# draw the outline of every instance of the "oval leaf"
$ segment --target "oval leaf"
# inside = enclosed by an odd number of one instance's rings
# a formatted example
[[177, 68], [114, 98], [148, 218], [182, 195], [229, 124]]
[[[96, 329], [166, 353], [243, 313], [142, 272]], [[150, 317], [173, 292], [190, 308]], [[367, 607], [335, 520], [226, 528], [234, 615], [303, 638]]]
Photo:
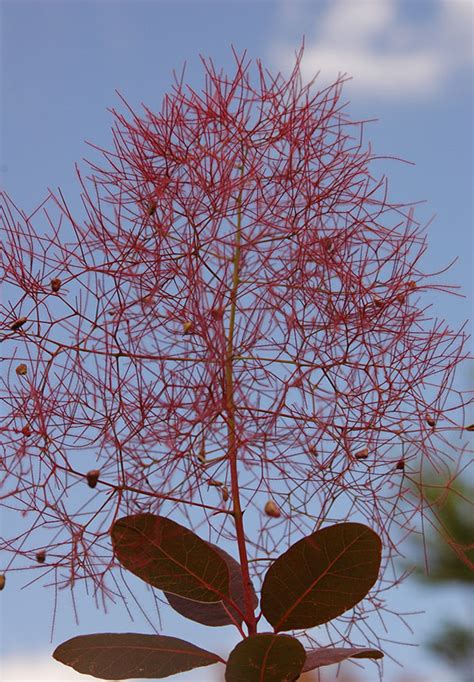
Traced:
[[302, 672], [307, 672], [319, 667], [339, 663], [348, 658], [360, 658], [379, 659], [383, 657], [383, 653], [377, 649], [365, 648], [337, 648], [326, 647], [306, 652], [306, 660]]
[[[236, 609], [230, 602], [207, 603], [192, 601], [165, 591], [165, 595], [172, 608], [186, 618], [208, 626], [223, 626], [243, 622], [243, 615], [241, 611]], [[210, 545], [225, 561], [229, 570], [230, 582], [230, 594], [233, 604], [243, 608], [244, 601], [244, 589], [240, 564], [229, 554], [215, 545]], [[258, 598], [251, 584], [253, 605], [256, 609], [258, 605]]]
[[225, 560], [207, 543], [190, 530], [168, 518], [144, 513], [121, 518], [114, 523], [111, 533], [114, 550], [117, 558], [125, 568], [155, 587], [200, 602], [217, 602], [229, 596], [229, 572]]
[[225, 677], [226, 682], [287, 682], [292, 682], [298, 679], [302, 670], [306, 657], [306, 653], [301, 643], [296, 639], [287, 635], [263, 634], [258, 634], [249, 637], [241, 642], [234, 648], [229, 657], [226, 668]]
[[276, 631], [309, 628], [325, 623], [349, 610], [364, 598], [377, 579], [381, 558], [381, 541], [377, 534], [365, 525], [357, 523], [341, 523], [320, 530], [294, 544], [270, 566], [263, 583], [261, 598], [262, 612]]
[[59, 645], [52, 655], [58, 661], [75, 669], [77, 672], [108, 680], [116, 680], [134, 678], [162, 678], [198, 667], [206, 666], [223, 661], [219, 656], [178, 638], [164, 636], [128, 633], [121, 634], [109, 633], [101, 633], [75, 637]]

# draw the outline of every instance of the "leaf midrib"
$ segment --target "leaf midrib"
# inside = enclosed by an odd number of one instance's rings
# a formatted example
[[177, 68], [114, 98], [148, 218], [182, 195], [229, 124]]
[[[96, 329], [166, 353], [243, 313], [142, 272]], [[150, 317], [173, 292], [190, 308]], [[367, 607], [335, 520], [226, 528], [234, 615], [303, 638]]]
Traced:
[[334, 565], [350, 548], [353, 544], [360, 540], [360, 538], [367, 532], [364, 530], [347, 545], [343, 549], [326, 568], [323, 573], [318, 576], [306, 590], [302, 593], [280, 618], [276, 625], [274, 627], [277, 632], [282, 624], [286, 621], [291, 614], [301, 602], [314, 588], [318, 583], [321, 580], [325, 577]]
[[[150, 544], [163, 554], [166, 558], [196, 579], [204, 588], [220, 597], [216, 602], [200, 602], [203, 603], [217, 603], [221, 601], [232, 601], [230, 593], [230, 571], [225, 561], [216, 552], [216, 555], [224, 564], [227, 570], [228, 582], [228, 594], [222, 592], [209, 585], [203, 578], [191, 570], [187, 565], [182, 563], [170, 555], [162, 548], [161, 543], [158, 544], [152, 540]], [[147, 540], [145, 533], [139, 529], [134, 528], [136, 533]], [[165, 591], [170, 592], [179, 596], [183, 596], [167, 588]], [[189, 597], [184, 597], [183, 598], [191, 599]], [[162, 533], [159, 538], [162, 539]], [[152, 556], [151, 559], [153, 561]]]

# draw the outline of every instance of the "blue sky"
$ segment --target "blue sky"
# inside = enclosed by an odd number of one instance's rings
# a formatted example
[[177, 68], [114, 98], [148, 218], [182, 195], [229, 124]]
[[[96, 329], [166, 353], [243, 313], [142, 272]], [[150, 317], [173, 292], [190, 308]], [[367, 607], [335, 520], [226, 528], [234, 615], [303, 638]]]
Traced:
[[[345, 89], [352, 118], [378, 118], [365, 132], [378, 154], [409, 159], [414, 165], [381, 160], [376, 170], [388, 174], [393, 197], [402, 201], [424, 200], [417, 213], [422, 222], [434, 218], [429, 229], [430, 252], [425, 260], [426, 269], [436, 271], [458, 257], [445, 280], [460, 284], [464, 298], [436, 297], [433, 308], [455, 327], [472, 315], [473, 154], [472, 7], [470, 0], [379, 0], [283, 1], [189, 0], [160, 1], [32, 2], [2, 2], [1, 118], [1, 185], [19, 206], [30, 212], [44, 198], [47, 188], [61, 188], [72, 205], [78, 206], [73, 164], [91, 155], [85, 140], [107, 147], [110, 143], [111, 107], [119, 105], [116, 89], [133, 105], [144, 104], [157, 109], [172, 80], [172, 71], [187, 62], [187, 82], [200, 83], [199, 54], [212, 57], [217, 65], [231, 68], [231, 45], [263, 60], [271, 70], [288, 70], [305, 34], [304, 76], [310, 78], [319, 70], [323, 81], [346, 72], [354, 77]], [[2, 596], [3, 682], [82, 679], [47, 659], [57, 642], [84, 631], [140, 629], [128, 621], [119, 607], [104, 617], [84, 598], [80, 605], [81, 625], [76, 627], [66, 598], [61, 603], [53, 645], [49, 642], [53, 592], [36, 585], [19, 592], [27, 578], [14, 575]], [[454, 591], [436, 596], [408, 583], [399, 589], [396, 599], [402, 610], [428, 612], [410, 620], [416, 635], [394, 630], [393, 637], [417, 643], [441, 611], [464, 608], [462, 594]], [[433, 682], [450, 682], [449, 672], [418, 650], [401, 648], [394, 653], [407, 659], [407, 666]], [[192, 637], [178, 617], [166, 619], [168, 633]], [[228, 640], [227, 627], [220, 636], [214, 629], [210, 634], [224, 652]], [[384, 681], [395, 682], [398, 669], [388, 661]], [[188, 681], [208, 679], [206, 673], [178, 677]], [[378, 679], [372, 667], [362, 675], [366, 682]], [[201, 645], [206, 645], [208, 630], [198, 627]], [[461, 387], [467, 388], [467, 377], [460, 378]]]

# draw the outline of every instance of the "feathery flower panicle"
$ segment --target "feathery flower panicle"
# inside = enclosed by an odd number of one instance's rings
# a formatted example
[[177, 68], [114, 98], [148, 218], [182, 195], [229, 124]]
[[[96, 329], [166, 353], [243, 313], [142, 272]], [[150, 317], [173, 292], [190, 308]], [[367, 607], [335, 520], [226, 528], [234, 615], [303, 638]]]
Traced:
[[[446, 289], [420, 269], [426, 239], [409, 206], [389, 203], [386, 180], [372, 177], [372, 153], [362, 140], [363, 122], [351, 122], [341, 103], [342, 80], [324, 89], [301, 83], [299, 61], [290, 77], [274, 76], [241, 57], [231, 78], [206, 61], [204, 90], [195, 92], [178, 79], [159, 112], [114, 112], [113, 150], [101, 150], [103, 164], [91, 164], [91, 176], [85, 180], [79, 171], [85, 218], [74, 217], [60, 194], [51, 195], [32, 216], [27, 216], [3, 195], [1, 273], [6, 295], [0, 313], [5, 371], [1, 383], [3, 504], [23, 514], [24, 525], [13, 538], [5, 527], [0, 546], [2, 569], [29, 566], [54, 573], [54, 581], [64, 586], [79, 578], [92, 579], [105, 591], [112, 560], [108, 531], [119, 514], [146, 511], [171, 516], [205, 532], [210, 540], [238, 538], [241, 565], [256, 578], [279, 548], [333, 520], [364, 520], [383, 537], [386, 566], [395, 552], [395, 529], [409, 533], [423, 509], [408, 480], [418, 480], [427, 464], [446, 470], [455, 465], [458, 454], [446, 435], [459, 429], [463, 397], [453, 389], [453, 371], [464, 356], [464, 337], [430, 315], [423, 295], [432, 288]], [[388, 570], [378, 588], [384, 590], [391, 579]]]

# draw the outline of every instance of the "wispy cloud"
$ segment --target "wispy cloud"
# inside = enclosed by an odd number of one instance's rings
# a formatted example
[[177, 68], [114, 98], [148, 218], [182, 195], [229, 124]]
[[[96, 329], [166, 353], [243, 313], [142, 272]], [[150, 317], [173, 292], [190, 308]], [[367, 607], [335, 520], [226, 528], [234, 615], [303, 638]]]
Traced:
[[45, 656], [39, 655], [28, 655], [26, 652], [24, 657], [20, 658], [13, 657], [5, 658], [0, 667], [1, 677], [2, 682], [75, 682], [84, 681], [84, 676], [69, 668]]
[[433, 0], [426, 2], [395, 0], [334, 0], [304, 4], [294, 0], [283, 0], [280, 6], [282, 28], [271, 49], [271, 57], [283, 68], [294, 60], [294, 48], [284, 27], [305, 34], [305, 53], [302, 65], [304, 77], [312, 78], [319, 70], [324, 79], [332, 79], [343, 72], [353, 77], [352, 91], [386, 98], [407, 97], [427, 97], [441, 91], [452, 74], [473, 63], [473, 5], [471, 0]]

